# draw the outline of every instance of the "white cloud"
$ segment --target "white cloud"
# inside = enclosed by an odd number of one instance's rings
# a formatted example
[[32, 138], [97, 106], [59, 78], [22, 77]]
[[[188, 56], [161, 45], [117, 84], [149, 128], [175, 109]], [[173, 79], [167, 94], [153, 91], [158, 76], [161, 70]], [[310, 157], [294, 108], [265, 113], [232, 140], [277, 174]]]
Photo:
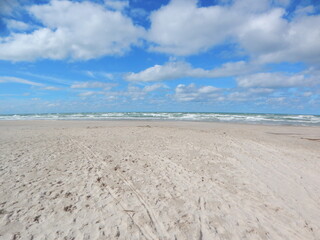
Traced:
[[34, 86], [45, 86], [41, 83], [35, 82], [20, 78], [7, 76], [0, 76], [0, 83], [18, 83]]
[[142, 8], [131, 8], [130, 11], [130, 15], [137, 18], [145, 18], [148, 14], [148, 12]]
[[[156, 11], [151, 14], [151, 27], [148, 33], [148, 40], [154, 43], [150, 48], [151, 50], [169, 54], [186, 56], [199, 53], [221, 44], [234, 43], [239, 45], [248, 55], [262, 63], [287, 61], [288, 62], [297, 62], [320, 63], [320, 29], [313, 26], [320, 26], [320, 15], [314, 15], [298, 14], [292, 19], [288, 20], [285, 16], [286, 12], [281, 8], [275, 8], [270, 4], [272, 1], [241, 0], [235, 1], [230, 5], [218, 5], [207, 7], [197, 7], [197, 0], [172, 0], [169, 4]], [[291, 2], [284, 0], [274, 2], [279, 6], [286, 6]], [[300, 11], [308, 13], [313, 9], [309, 7]]]
[[128, 98], [134, 101], [141, 100], [143, 100], [147, 94], [147, 92], [140, 88], [135, 86], [128, 86], [126, 90], [122, 91], [115, 91], [105, 92], [104, 95], [106, 96], [108, 100], [115, 100], [120, 98], [124, 99]]
[[8, 1], [1, 0], [0, 3], [0, 16], [4, 16], [5, 15], [9, 16], [13, 14], [14, 10], [19, 7], [20, 7], [20, 5], [18, 1], [16, 0], [9, 0], [11, 1], [7, 0]]
[[168, 88], [166, 85], [159, 83], [155, 84], [154, 84], [146, 86], [143, 88], [143, 91], [148, 92], [152, 92], [161, 88]]
[[297, 15], [304, 15], [309, 14], [314, 12], [315, 10], [314, 6], [310, 5], [309, 6], [301, 7], [297, 7], [297, 8], [294, 13]]
[[249, 13], [261, 13], [268, 10], [270, 7], [270, 0], [258, 0], [260, 1], [252, 0], [234, 0], [233, 3], [232, 10], [233, 10]]
[[289, 102], [287, 102], [285, 97], [275, 97], [273, 98], [266, 99], [266, 103], [278, 105], [279, 104], [285, 104]]
[[[148, 85], [142, 88], [135, 86], [133, 86], [129, 85], [126, 90], [120, 91], [87, 91], [79, 93], [78, 96], [83, 97], [87, 97], [99, 95], [103, 95], [107, 97], [108, 100], [115, 100], [121, 98], [126, 99], [124, 98], [128, 98], [134, 101], [139, 100], [143, 100], [147, 95], [148, 94], [162, 88], [168, 88], [167, 86], [163, 84], [158, 83], [156, 84]], [[84, 84], [79, 87], [83, 88]], [[110, 90], [108, 89], [103, 89], [106, 90]]]
[[102, 75], [103, 76], [107, 78], [108, 79], [113, 80], [115, 78], [114, 74], [110, 73], [101, 73]]
[[179, 84], [175, 89], [175, 91], [174, 98], [178, 101], [200, 101], [217, 100], [221, 99], [220, 89], [212, 86], [206, 86], [198, 87], [194, 84], [193, 83], [188, 85], [183, 84]]
[[237, 102], [248, 101], [250, 97], [252, 99], [254, 99], [250, 96], [252, 95], [248, 92], [246, 92], [234, 91], [227, 95], [227, 100], [233, 102]]
[[85, 92], [79, 93], [78, 96], [82, 97], [86, 97], [102, 94], [104, 94], [104, 92], [91, 91], [87, 91]]
[[19, 21], [12, 19], [8, 19], [4, 22], [6, 22], [7, 26], [9, 29], [15, 31], [13, 30], [23, 31], [28, 30], [33, 28], [34, 27], [21, 21]]
[[127, 1], [111, 0], [105, 0], [105, 5], [110, 8], [116, 10], [120, 11], [129, 6], [129, 2]]
[[90, 71], [86, 70], [88, 71], [83, 71], [83, 73], [91, 78], [105, 78], [110, 80], [114, 80], [116, 76], [116, 75], [120, 75], [119, 74], [115, 74], [101, 71]]
[[292, 0], [274, 0], [273, 2], [279, 5], [286, 6], [290, 5], [291, 1]]
[[314, 94], [311, 92], [305, 92], [304, 91], [303, 96], [308, 97], [312, 96]]
[[94, 78], [95, 78], [95, 74], [91, 71], [85, 71], [84, 73], [88, 76]]
[[270, 88], [258, 88], [260, 87], [256, 88], [256, 87], [254, 88], [250, 88], [247, 92], [254, 94], [268, 94], [274, 92], [274, 89]]
[[145, 98], [146, 92], [137, 87], [133, 86], [128, 86], [128, 87], [127, 91], [121, 92], [120, 91], [120, 95], [128, 97], [135, 101], [138, 100], [143, 100]]
[[215, 87], [211, 86], [202, 86], [204, 87], [200, 87], [197, 91], [199, 92], [197, 93], [204, 94], [209, 94], [217, 92], [219, 89]]
[[46, 107], [47, 107], [51, 108], [60, 106], [60, 104], [58, 103], [46, 103]]
[[232, 103], [233, 102], [245, 102], [245, 101], [249, 102], [253, 102], [257, 103], [257, 101], [264, 101], [264, 100], [269, 98], [271, 95], [275, 93], [275, 89], [270, 88], [256, 87], [251, 87], [253, 88], [239, 89], [240, 88], [229, 89], [229, 91], [227, 95], [226, 93], [225, 100]]
[[150, 15], [151, 23], [151, 27], [148, 35], [148, 39], [157, 45], [151, 47], [151, 50], [178, 55], [188, 55], [197, 53], [205, 50], [224, 41], [229, 36], [231, 36], [232, 31], [235, 26], [235, 21], [228, 13], [227, 7], [216, 6], [204, 8], [197, 8], [195, 0], [172, 0], [169, 4], [154, 12]]
[[152, 92], [153, 92], [161, 88], [167, 88], [167, 86], [163, 84], [153, 84], [151, 85], [146, 86], [143, 88], [141, 88], [134, 86], [129, 85], [126, 90], [122, 91], [106, 92], [105, 94], [108, 98], [112, 100], [117, 99], [121, 97], [128, 98], [134, 101], [141, 100], [145, 99], [146, 96]]
[[[13, 32], [7, 37], [0, 38], [0, 59], [15, 61], [33, 60], [41, 58], [48, 59], [61, 59], [84, 60], [96, 58], [107, 55], [120, 55], [129, 50], [132, 45], [140, 43], [140, 39], [144, 38], [149, 41], [149, 45], [151, 50], [169, 54], [186, 56], [200, 53], [219, 45], [231, 43], [250, 57], [256, 62], [262, 63], [279, 62], [305, 62], [315, 64], [320, 63], [320, 28], [314, 27], [320, 25], [320, 15], [307, 15], [316, 10], [311, 6], [307, 6], [297, 9], [290, 19], [285, 17], [286, 13], [283, 8], [275, 8], [275, 6], [285, 7], [291, 4], [289, 0], [257, 0], [218, 1], [229, 3], [205, 7], [201, 7], [196, 0], [172, 0], [168, 4], [153, 12], [150, 17], [151, 25], [147, 32], [143, 27], [134, 25], [133, 21], [121, 11], [130, 5], [128, 1], [112, 0], [106, 0], [104, 5], [86, 1], [53, 0], [47, 4], [35, 5], [25, 9], [39, 21], [43, 27], [37, 29], [30, 33]], [[9, 28], [17, 30], [25, 30], [29, 27], [26, 23], [11, 19], [8, 23]], [[3, 13], [9, 13], [13, 11], [11, 6], [0, 1], [0, 8]], [[131, 9], [126, 13], [134, 17], [135, 11], [145, 14], [141, 9]], [[14, 0], [13, 5], [19, 6], [18, 2]]]
[[55, 91], [60, 90], [60, 88], [51, 86], [48, 86], [43, 88], [45, 90], [50, 90]]
[[94, 81], [96, 82], [79, 82], [72, 85], [71, 84], [71, 88], [97, 88], [112, 89], [110, 88], [114, 87], [118, 85], [114, 83], [109, 83]]
[[284, 48], [286, 44], [283, 40], [283, 35], [285, 35], [288, 26], [286, 21], [280, 17], [282, 17], [285, 11], [281, 9], [274, 9], [265, 13], [254, 16], [250, 19], [247, 20], [245, 24], [240, 25], [237, 36], [238, 40], [243, 48], [245, 48], [252, 56], [257, 57], [266, 54], [279, 51]]
[[21, 72], [25, 75], [32, 76], [30, 77], [36, 78], [41, 80], [45, 80], [44, 79], [48, 81], [53, 82], [60, 85], [65, 85], [69, 86], [70, 85], [70, 81], [69, 80], [61, 79], [61, 78], [39, 74], [35, 74], [30, 72]]
[[163, 65], [156, 65], [152, 67], [146, 69], [138, 73], [130, 73], [124, 76], [127, 81], [135, 81], [148, 82], [169, 80], [183, 78], [183, 77], [206, 78], [212, 78], [232, 76], [245, 74], [253, 71], [259, 67], [252, 64], [249, 64], [243, 61], [233, 62], [226, 63], [219, 67], [211, 70], [207, 70], [200, 68], [193, 68], [189, 63], [183, 62], [169, 62]]
[[250, 87], [276, 88], [279, 87], [292, 87], [307, 86], [311, 86], [317, 84], [319, 84], [319, 79], [313, 76], [309, 77], [301, 73], [300, 74], [296, 74], [286, 75], [282, 73], [257, 73], [255, 74], [239, 77], [236, 80], [239, 86], [247, 88]]
[[129, 49], [132, 44], [137, 44], [139, 39], [144, 33], [144, 29], [136, 26], [132, 23], [131, 19], [125, 16], [121, 12], [107, 10], [101, 5], [89, 2], [77, 2], [52, 0], [50, 3], [46, 4], [32, 6], [27, 10], [38, 19], [45, 27], [36, 30], [29, 34], [21, 33], [13, 33], [8, 37], [0, 39], [0, 59], [5, 60], [19, 61], [26, 60], [32, 60], [40, 58], [59, 59], [71, 58], [75, 60], [80, 59], [84, 60], [95, 58], [106, 55], [117, 55], [122, 54]]
[[223, 66], [208, 71], [208, 77], [221, 77], [234, 76], [246, 74], [256, 70], [260, 68], [260, 66], [252, 63], [248, 63], [244, 61], [239, 61], [237, 62], [228, 62], [221, 65]]
[[[244, 35], [243, 31], [247, 25], [253, 23], [261, 17], [267, 19], [269, 14], [274, 14], [270, 7], [268, 0], [241, 0], [235, 1], [230, 5], [218, 5], [206, 7], [199, 7], [196, 0], [172, 0], [169, 4], [152, 13], [151, 18], [151, 27], [148, 34], [149, 40], [155, 44], [150, 49], [154, 51], [162, 52], [170, 54], [186, 56], [203, 52], [217, 45], [233, 42], [238, 43], [240, 37]], [[272, 21], [272, 16], [269, 17]]]
[[125, 76], [125, 79], [129, 81], [139, 81], [146, 82], [159, 81], [173, 79], [181, 78], [187, 72], [193, 71], [190, 65], [186, 63], [182, 62], [170, 62], [164, 65], [156, 65], [154, 66], [144, 70], [138, 73], [130, 73]]
[[47, 86], [41, 83], [32, 81], [26, 79], [14, 77], [8, 76], [0, 76], [0, 83], [17, 83], [34, 86], [37, 87], [41, 87], [41, 89], [46, 90], [50, 90], [54, 91], [59, 90], [61, 89], [53, 86]]
[[274, 9], [269, 12], [251, 19], [247, 24], [242, 27], [238, 36], [239, 42], [250, 55], [254, 57], [259, 61], [263, 63], [288, 61], [289, 62], [297, 62], [301, 61], [311, 63], [318, 63], [320, 60], [320, 29], [312, 27], [320, 25], [320, 16], [303, 16], [295, 18], [290, 22], [283, 18], [285, 12], [280, 9]]

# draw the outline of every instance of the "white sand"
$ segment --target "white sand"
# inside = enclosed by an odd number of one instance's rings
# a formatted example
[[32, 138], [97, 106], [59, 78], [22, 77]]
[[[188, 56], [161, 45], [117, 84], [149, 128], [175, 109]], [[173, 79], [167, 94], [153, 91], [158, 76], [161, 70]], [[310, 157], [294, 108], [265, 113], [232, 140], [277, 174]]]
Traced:
[[116, 122], [30, 121], [0, 121], [0, 239], [203, 239], [281, 239], [300, 240], [320, 239], [320, 128], [312, 127], [257, 126], [229, 124], [170, 122], [134, 122], [120, 121]]

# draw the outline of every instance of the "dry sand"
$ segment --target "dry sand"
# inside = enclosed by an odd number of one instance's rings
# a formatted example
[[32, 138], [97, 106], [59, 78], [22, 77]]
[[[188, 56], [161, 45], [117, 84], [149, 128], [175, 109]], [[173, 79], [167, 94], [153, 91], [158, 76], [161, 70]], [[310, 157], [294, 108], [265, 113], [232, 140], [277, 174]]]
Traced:
[[120, 121], [116, 122], [100, 121], [91, 122], [79, 121], [1, 121], [0, 128], [0, 239], [203, 239], [279, 239], [300, 240], [320, 239], [320, 127], [258, 126], [210, 123]]

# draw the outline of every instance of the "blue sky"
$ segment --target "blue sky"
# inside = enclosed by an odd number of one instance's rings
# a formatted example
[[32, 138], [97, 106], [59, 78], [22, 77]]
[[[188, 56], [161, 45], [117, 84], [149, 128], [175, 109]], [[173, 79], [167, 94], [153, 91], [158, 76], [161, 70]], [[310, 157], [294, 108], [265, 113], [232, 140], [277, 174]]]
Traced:
[[0, 114], [17, 113], [94, 112], [125, 111], [193, 111], [216, 112], [256, 112], [320, 114], [320, 2], [308, 0], [295, 1], [285, 0], [175, 0], [168, 1], [136, 0], [125, 1], [107, 0], [78, 1], [56, 0], [31, 1], [27, 0], [0, 0]]

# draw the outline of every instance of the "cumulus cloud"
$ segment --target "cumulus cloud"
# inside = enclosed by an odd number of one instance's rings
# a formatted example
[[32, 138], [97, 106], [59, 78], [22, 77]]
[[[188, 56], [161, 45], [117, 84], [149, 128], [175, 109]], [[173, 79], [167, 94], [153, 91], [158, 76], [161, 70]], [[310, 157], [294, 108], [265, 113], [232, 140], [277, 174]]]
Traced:
[[197, 1], [193, 0], [172, 0], [169, 4], [154, 12], [150, 15], [151, 27], [148, 34], [148, 39], [156, 44], [150, 48], [151, 50], [161, 52], [178, 55], [188, 55], [197, 53], [206, 50], [214, 45], [218, 44], [225, 40], [229, 36], [231, 36], [232, 31], [235, 27], [235, 23], [233, 17], [229, 16], [227, 8], [217, 6], [202, 8], [197, 7]]
[[186, 63], [182, 62], [170, 62], [164, 65], [156, 65], [152, 67], [146, 69], [138, 73], [130, 73], [125, 76], [125, 79], [129, 81], [140, 81], [145, 82], [160, 81], [164, 80], [175, 79], [183, 77], [184, 73], [192, 71], [192, 69], [190, 65]]
[[112, 92], [108, 92], [107, 91], [106, 96], [112, 96], [113, 98], [124, 97], [129, 98], [132, 100], [142, 100], [149, 94], [161, 88], [167, 88], [167, 86], [163, 84], [151, 84], [153, 85], [148, 85], [142, 88], [136, 87], [138, 86], [133, 86], [129, 85], [126, 90], [122, 91]]
[[212, 78], [232, 76], [236, 75], [240, 75], [248, 73], [258, 68], [258, 66], [251, 64], [249, 64], [243, 61], [236, 62], [232, 62], [226, 63], [219, 67], [211, 70], [207, 70], [200, 68], [193, 68], [189, 63], [183, 62], [169, 62], [163, 65], [155, 65], [140, 72], [136, 73], [129, 73], [124, 77], [128, 81], [135, 81], [148, 82], [170, 80], [177, 79], [186, 77], [201, 78]]
[[206, 86], [198, 87], [194, 84], [193, 83], [188, 85], [183, 84], [179, 84], [175, 89], [175, 91], [174, 98], [178, 101], [206, 101], [215, 99], [218, 100], [222, 100], [222, 97], [220, 93], [220, 89], [212, 86]]
[[19, 21], [12, 19], [8, 19], [6, 20], [5, 20], [7, 27], [11, 30], [16, 31], [14, 30], [21, 31], [25, 31], [33, 28], [34, 27], [21, 21]]
[[239, 0], [230, 5], [217, 5], [206, 7], [199, 7], [196, 0], [172, 0], [169, 4], [154, 12], [150, 15], [151, 27], [148, 33], [148, 39], [155, 44], [149, 48], [154, 51], [162, 52], [170, 54], [186, 56], [203, 52], [215, 46], [229, 42], [237, 42], [239, 36], [243, 36], [242, 28], [250, 22], [254, 22], [257, 17], [264, 14], [264, 12], [269, 10], [268, 3], [270, 1], [264, 0], [259, 1], [251, 0]]
[[298, 6], [294, 13], [297, 15], [305, 15], [310, 14], [315, 12], [315, 10], [314, 6], [310, 5], [309, 6], [299, 7]]
[[287, 61], [290, 62], [297, 62], [302, 61], [310, 63], [316, 63], [320, 61], [320, 29], [312, 27], [320, 25], [320, 16], [304, 16], [295, 18], [290, 22], [283, 18], [285, 12], [281, 9], [275, 9], [249, 21], [246, 25], [241, 28], [241, 33], [238, 37], [240, 43], [248, 52], [252, 56], [262, 63]]
[[213, 86], [197, 86], [193, 83], [188, 85], [182, 84], [177, 85], [173, 97], [176, 101], [183, 102], [219, 102], [227, 104], [231, 104], [237, 102], [246, 102], [251, 103], [254, 98], [254, 102], [264, 102], [269, 99], [279, 97], [279, 93], [281, 96], [281, 91], [272, 88], [262, 87], [233, 88], [226, 89], [222, 88], [217, 88]]
[[110, 8], [116, 10], [120, 11], [129, 6], [129, 2], [127, 1], [111, 0], [105, 0], [105, 5]]
[[157, 83], [159, 84], [154, 84], [146, 86], [143, 88], [143, 91], [148, 92], [152, 92], [162, 88], [168, 88], [165, 84]]
[[145, 18], [148, 14], [148, 12], [142, 8], [131, 8], [130, 10], [130, 14], [132, 17], [141, 18]]
[[94, 81], [96, 82], [79, 82], [71, 85], [71, 88], [97, 88], [112, 89], [110, 88], [114, 87], [118, 85], [114, 83], [109, 83]]
[[[274, 8], [270, 5], [270, 1], [239, 0], [230, 5], [218, 5], [207, 7], [199, 7], [196, 0], [172, 0], [169, 4], [152, 13], [150, 18], [151, 22], [151, 27], [148, 33], [148, 40], [154, 43], [150, 48], [153, 51], [176, 55], [186, 56], [200, 53], [220, 44], [233, 43], [237, 44], [249, 55], [253, 58], [262, 63], [287, 61], [292, 62], [303, 61], [311, 63], [315, 63], [320, 62], [320, 29], [313, 27], [320, 25], [320, 15], [298, 15], [289, 20], [285, 17], [286, 11], [282, 8]], [[277, 1], [279, 6], [284, 6], [290, 3], [288, 1]], [[309, 8], [300, 11], [310, 12], [313, 9]]]
[[291, 0], [274, 0], [275, 3], [281, 6], [288, 6], [291, 2]]
[[[128, 1], [112, 0], [105, 0], [104, 5], [86, 1], [51, 0], [48, 4], [34, 5], [25, 9], [28, 13], [36, 18], [41, 26], [30, 33], [22, 33], [18, 31], [29, 29], [29, 24], [12, 19], [8, 20], [8, 26], [12, 31], [9, 36], [0, 38], [0, 59], [16, 61], [33, 60], [41, 58], [48, 59], [63, 59], [84, 60], [96, 58], [107, 55], [120, 55], [129, 50], [132, 45], [139, 44], [141, 39], [147, 39], [150, 50], [173, 55], [186, 56], [198, 54], [221, 44], [232, 44], [256, 61], [261, 63], [280, 62], [304, 62], [316, 64], [320, 63], [320, 28], [313, 27], [320, 25], [320, 15], [310, 14], [314, 12], [314, 7], [310, 6], [298, 7], [291, 18], [287, 18], [284, 7], [290, 4], [290, 0], [244, 0], [230, 1], [220, 0], [217, 5], [203, 7], [195, 0], [173, 0], [150, 15], [151, 26], [147, 31], [141, 26], [134, 25], [133, 20], [127, 16], [122, 10], [130, 5]], [[11, 5], [3, 4], [8, 1], [0, 1], [0, 11], [7, 15], [13, 12]], [[130, 9], [127, 13], [134, 18], [134, 9]], [[144, 10], [135, 9], [145, 15]], [[12, 5], [20, 5], [14, 0]]]
[[[164, 84], [156, 83], [158, 84], [153, 84], [142, 87], [144, 88], [129, 85], [125, 90], [119, 91], [87, 91], [79, 93], [78, 96], [83, 97], [87, 97], [99, 95], [103, 95], [107, 97], [108, 100], [113, 100], [121, 98], [128, 98], [135, 101], [138, 100], [142, 100], [150, 93], [162, 88], [169, 88]], [[81, 89], [82, 88], [86, 85], [80, 85]], [[108, 89], [103, 89], [106, 90], [110, 90]]]
[[122, 54], [129, 49], [131, 45], [137, 44], [139, 39], [144, 33], [144, 29], [133, 24], [132, 20], [118, 11], [107, 10], [101, 5], [89, 2], [77, 2], [52, 0], [49, 4], [35, 5], [28, 8], [28, 12], [40, 21], [44, 27], [37, 29], [31, 33], [12, 33], [10, 36], [0, 39], [0, 59], [16, 61], [31, 60], [40, 58], [57, 59], [61, 59], [70, 58], [76, 60], [85, 60], [95, 58], [106, 55], [117, 55]]
[[236, 80], [239, 86], [242, 87], [248, 88], [249, 87], [260, 87], [269, 88], [288, 87], [311, 86], [312, 86], [319, 83], [320, 82], [318, 78], [313, 76], [307, 76], [301, 73], [299, 74], [290, 74], [292, 75], [281, 73], [255, 73], [257, 74], [253, 74], [245, 76], [238, 77]]
[[262, 102], [269, 98], [274, 92], [275, 94], [275, 90], [270, 88], [265, 88], [253, 87], [255, 88], [250, 88], [242, 89], [236, 88], [232, 89], [227, 93], [225, 97], [225, 101], [231, 102], [252, 102], [253, 98], [255, 103], [259, 102], [257, 101], [262, 101]]
[[0, 15], [3, 16], [9, 16], [13, 15], [15, 9], [20, 7], [20, 5], [18, 1], [16, 0], [12, 0], [8, 1], [10, 0], [5, 1], [1, 0], [3, 1], [0, 1]]
[[120, 91], [113, 91], [105, 92], [104, 94], [107, 98], [109, 100], [125, 99], [129, 99], [133, 101], [142, 100], [144, 99], [147, 94], [147, 92], [140, 88], [135, 86], [128, 86], [126, 90]]

